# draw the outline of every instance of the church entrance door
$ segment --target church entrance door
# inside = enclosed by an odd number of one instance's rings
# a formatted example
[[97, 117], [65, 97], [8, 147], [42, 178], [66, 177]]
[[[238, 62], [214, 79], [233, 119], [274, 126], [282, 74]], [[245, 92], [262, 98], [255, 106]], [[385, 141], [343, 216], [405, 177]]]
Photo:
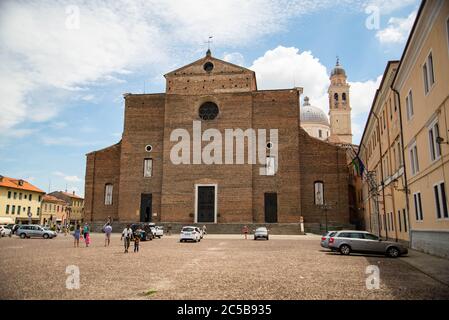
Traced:
[[277, 223], [278, 221], [277, 212], [278, 208], [277, 203], [277, 193], [265, 193], [265, 222], [268, 223]]
[[196, 189], [197, 187], [196, 194], [197, 198], [196, 207], [196, 223], [216, 223], [216, 185], [198, 186], [197, 184]]
[[140, 222], [151, 222], [152, 216], [152, 194], [141, 194], [141, 198], [140, 217]]

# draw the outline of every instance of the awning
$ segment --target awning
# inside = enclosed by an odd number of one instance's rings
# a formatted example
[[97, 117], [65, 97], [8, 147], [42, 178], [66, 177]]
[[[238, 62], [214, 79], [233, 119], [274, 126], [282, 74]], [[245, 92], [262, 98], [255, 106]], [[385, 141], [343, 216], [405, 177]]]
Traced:
[[0, 224], [3, 225], [9, 224], [13, 224], [15, 223], [14, 219], [7, 217], [0, 217]]

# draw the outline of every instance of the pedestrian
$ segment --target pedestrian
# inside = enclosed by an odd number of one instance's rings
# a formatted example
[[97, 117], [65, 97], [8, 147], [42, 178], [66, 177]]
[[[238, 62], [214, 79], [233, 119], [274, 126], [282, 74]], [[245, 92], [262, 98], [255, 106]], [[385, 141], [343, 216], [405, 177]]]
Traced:
[[128, 251], [130, 244], [131, 238], [133, 237], [133, 233], [132, 228], [131, 230], [129, 223], [127, 226], [122, 232], [121, 240], [124, 240], [124, 243], [125, 253], [128, 253]]
[[104, 226], [103, 230], [105, 234], [105, 247], [110, 245], [110, 240], [112, 231], [112, 227], [109, 222]]
[[206, 225], [203, 225], [202, 229], [203, 233], [203, 235], [206, 235], [207, 233], [207, 229]]
[[86, 247], [88, 247], [90, 243], [90, 229], [88, 223], [86, 222], [83, 228], [83, 235], [86, 245]]
[[247, 240], [248, 230], [248, 226], [245, 225], [242, 230], [243, 235], [244, 233], [245, 240]]
[[137, 228], [134, 238], [134, 253], [139, 252], [139, 247], [141, 236], [141, 232], [143, 231], [139, 228], [138, 230]]
[[170, 235], [171, 229], [171, 224], [168, 224], [167, 227], [167, 236]]
[[77, 224], [73, 234], [74, 236], [74, 247], [79, 247], [79, 242], [81, 234], [81, 226], [78, 224]]

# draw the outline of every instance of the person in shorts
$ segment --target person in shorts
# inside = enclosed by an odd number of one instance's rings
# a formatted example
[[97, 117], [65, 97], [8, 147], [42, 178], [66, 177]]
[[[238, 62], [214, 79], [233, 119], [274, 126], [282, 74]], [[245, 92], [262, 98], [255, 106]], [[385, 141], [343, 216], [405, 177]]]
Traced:
[[112, 231], [112, 227], [109, 222], [104, 227], [103, 229], [105, 234], [105, 247], [110, 245], [110, 240]]
[[81, 228], [79, 224], [77, 224], [75, 228], [73, 236], [74, 236], [74, 247], [79, 247], [79, 242], [81, 234]]

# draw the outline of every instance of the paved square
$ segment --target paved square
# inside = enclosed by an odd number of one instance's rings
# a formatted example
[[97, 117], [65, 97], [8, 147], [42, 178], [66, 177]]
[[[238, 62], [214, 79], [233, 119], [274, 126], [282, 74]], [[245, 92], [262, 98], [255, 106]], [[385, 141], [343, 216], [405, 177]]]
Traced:
[[[141, 243], [140, 252], [124, 254], [119, 234], [113, 234], [111, 246], [105, 249], [102, 234], [92, 234], [92, 245], [88, 248], [73, 248], [73, 236], [59, 236], [54, 240], [7, 238], [0, 239], [0, 299], [440, 299], [449, 299], [449, 287], [437, 281], [402, 261], [381, 256], [342, 256], [322, 250], [317, 236], [272, 236], [269, 241], [244, 240], [238, 235], [209, 235], [199, 243], [179, 243], [177, 235]], [[365, 272], [368, 265], [377, 265], [380, 269], [380, 290], [367, 290], [365, 283], [367, 276]], [[70, 290], [66, 289], [66, 268], [70, 265], [77, 265], [80, 271], [80, 290]]]

